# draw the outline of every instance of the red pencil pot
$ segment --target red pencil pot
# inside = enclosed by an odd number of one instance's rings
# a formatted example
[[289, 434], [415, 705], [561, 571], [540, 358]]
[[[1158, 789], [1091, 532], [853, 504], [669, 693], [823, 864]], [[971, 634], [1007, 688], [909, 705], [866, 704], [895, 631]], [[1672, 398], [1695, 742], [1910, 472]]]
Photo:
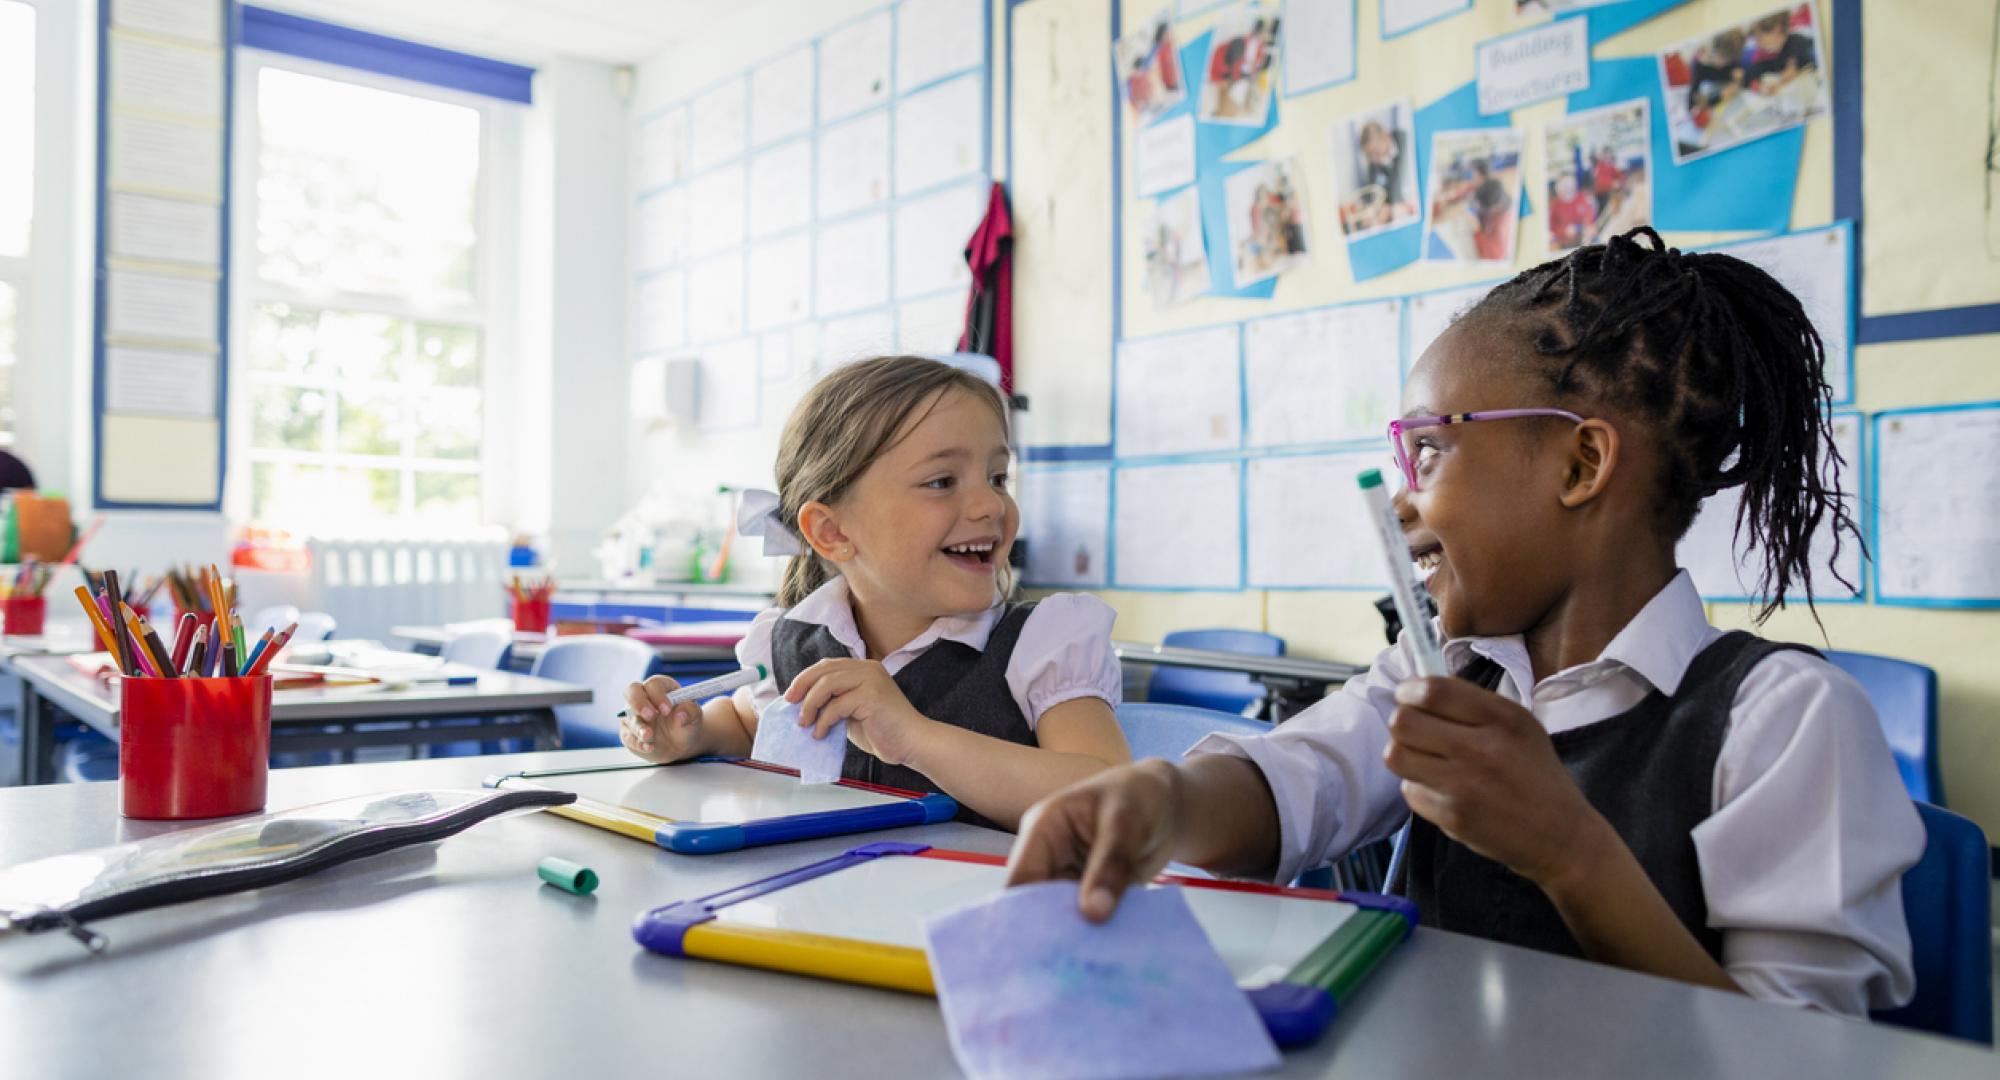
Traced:
[[551, 623], [551, 602], [546, 599], [515, 599], [512, 604], [512, 616], [515, 629], [520, 632], [531, 633], [547, 633]]
[[39, 595], [11, 595], [0, 601], [0, 634], [30, 636], [43, 634], [46, 614], [46, 597]]
[[125, 678], [121, 681], [120, 764], [123, 815], [140, 819], [194, 819], [220, 817], [262, 811], [266, 801], [272, 692], [272, 677], [265, 675], [252, 678]]

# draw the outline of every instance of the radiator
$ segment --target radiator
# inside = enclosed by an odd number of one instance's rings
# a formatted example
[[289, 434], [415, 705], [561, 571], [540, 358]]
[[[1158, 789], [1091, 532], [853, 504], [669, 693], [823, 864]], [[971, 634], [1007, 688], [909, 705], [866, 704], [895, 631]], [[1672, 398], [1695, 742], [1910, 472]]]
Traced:
[[307, 542], [312, 555], [312, 583], [317, 605], [336, 619], [338, 637], [387, 640], [392, 626], [443, 624], [505, 615], [504, 586], [509, 543], [505, 534], [496, 529], [491, 535], [447, 540], [315, 539]]

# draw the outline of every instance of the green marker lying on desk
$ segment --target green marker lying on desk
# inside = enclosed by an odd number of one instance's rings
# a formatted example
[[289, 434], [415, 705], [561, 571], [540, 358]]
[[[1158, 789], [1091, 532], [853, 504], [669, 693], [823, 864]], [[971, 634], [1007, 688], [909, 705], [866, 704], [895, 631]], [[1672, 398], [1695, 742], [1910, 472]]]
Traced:
[[[732, 691], [743, 686], [752, 685], [768, 677], [765, 665], [755, 665], [671, 691], [667, 696], [666, 701], [669, 707], [691, 701], [697, 701]], [[628, 714], [628, 710], [619, 710], [617, 718], [625, 718]]]

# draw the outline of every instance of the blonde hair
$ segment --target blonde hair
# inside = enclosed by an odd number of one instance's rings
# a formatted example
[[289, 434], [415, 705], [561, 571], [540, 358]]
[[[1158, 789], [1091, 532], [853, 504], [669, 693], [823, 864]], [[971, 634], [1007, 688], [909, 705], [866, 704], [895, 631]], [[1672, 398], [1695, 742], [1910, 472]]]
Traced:
[[[847, 364], [824, 377], [806, 394], [785, 423], [775, 469], [779, 497], [778, 520], [786, 527], [800, 534], [799, 514], [808, 502], [836, 503], [880, 455], [899, 442], [906, 425], [913, 427], [941, 400], [945, 390], [962, 390], [992, 410], [1005, 430], [1008, 410], [998, 391], [975, 375], [932, 359], [914, 356], [886, 356]], [[780, 608], [791, 608], [839, 573], [836, 568], [808, 547], [789, 561], [775, 599]], [[1003, 565], [998, 572], [1002, 596], [1012, 592], [1012, 572]]]

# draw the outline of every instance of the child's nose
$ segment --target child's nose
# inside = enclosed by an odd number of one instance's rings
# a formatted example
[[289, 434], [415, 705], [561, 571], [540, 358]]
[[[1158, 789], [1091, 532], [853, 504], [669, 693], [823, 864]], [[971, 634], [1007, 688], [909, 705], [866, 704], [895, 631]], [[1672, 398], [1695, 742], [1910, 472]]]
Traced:
[[1391, 500], [1392, 506], [1396, 513], [1399, 524], [1407, 531], [1420, 517], [1410, 497], [1411, 493], [1407, 487], [1399, 485]]

